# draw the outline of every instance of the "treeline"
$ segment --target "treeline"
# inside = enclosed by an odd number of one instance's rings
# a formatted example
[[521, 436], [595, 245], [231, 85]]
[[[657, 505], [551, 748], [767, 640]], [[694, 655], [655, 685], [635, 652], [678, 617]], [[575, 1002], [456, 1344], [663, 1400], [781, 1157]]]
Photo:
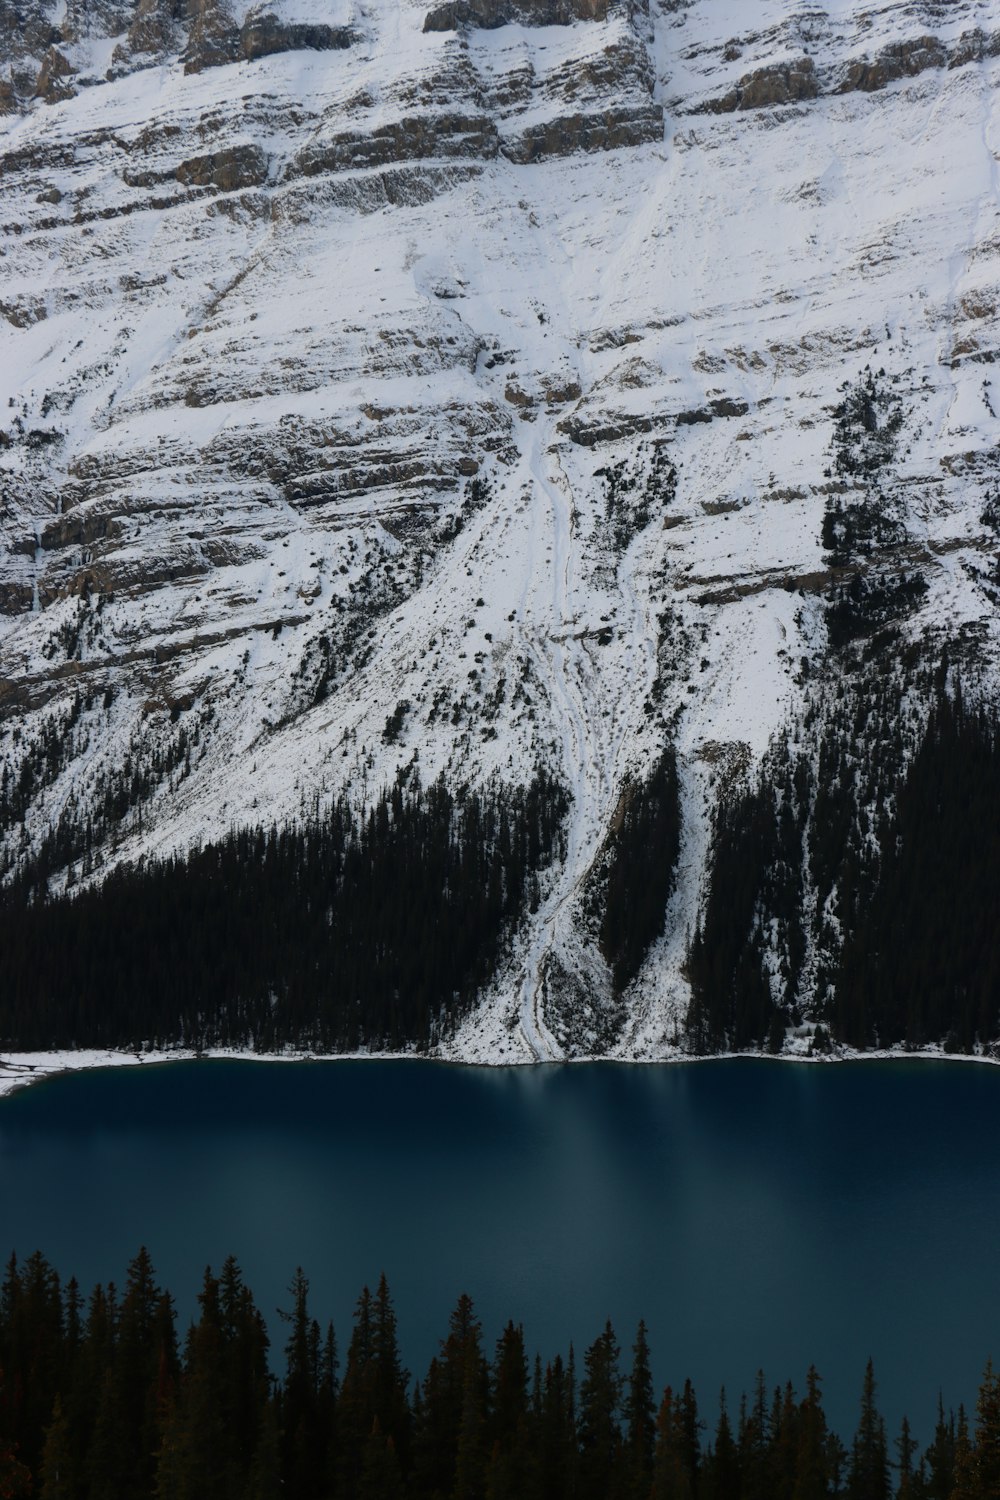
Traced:
[[681, 819], [675, 749], [669, 745], [645, 782], [629, 785], [623, 794], [623, 802], [609, 834], [598, 879], [604, 886], [599, 938], [601, 951], [610, 968], [615, 992], [620, 994], [637, 975], [652, 943], [662, 935], [666, 924], [666, 905], [674, 887], [680, 839]]
[[0, 1045], [13, 1050], [39, 1048], [229, 1045], [264, 1050], [292, 1047], [335, 1051], [367, 1046], [427, 1045], [469, 1007], [491, 975], [522, 913], [538, 904], [538, 875], [559, 847], [567, 800], [562, 787], [541, 775], [529, 788], [493, 787], [481, 792], [397, 784], [365, 815], [343, 801], [306, 826], [238, 830], [183, 857], [124, 866], [77, 893], [50, 894], [45, 880], [31, 871], [0, 893], [0, 947], [5, 963], [0, 995]]
[[850, 892], [854, 921], [844, 943], [831, 1018], [836, 1034], [859, 1048], [877, 1044], [882, 1037], [915, 1047], [942, 1040], [949, 1049], [968, 1053], [1000, 1039], [1000, 925], [997, 921], [996, 894], [1000, 887], [1000, 747], [994, 725], [980, 712], [966, 710], [960, 691], [954, 699], [942, 695], [899, 792], [894, 816], [883, 839], [877, 880], [869, 900]]
[[123, 1289], [98, 1285], [85, 1301], [75, 1280], [65, 1285], [40, 1253], [8, 1263], [0, 1295], [0, 1498], [12, 1500], [353, 1500], [828, 1500], [995, 1500], [1000, 1491], [1000, 1376], [987, 1365], [973, 1419], [940, 1409], [933, 1441], [921, 1457], [906, 1420], [891, 1445], [878, 1407], [871, 1361], [864, 1373], [857, 1430], [848, 1449], [829, 1428], [823, 1410], [819, 1375], [811, 1368], [800, 1396], [789, 1383], [768, 1392], [763, 1375], [731, 1416], [723, 1396], [709, 1435], [690, 1381], [655, 1398], [648, 1340], [642, 1322], [626, 1361], [609, 1322], [577, 1363], [572, 1349], [546, 1362], [529, 1359], [521, 1327], [509, 1321], [491, 1352], [470, 1298], [460, 1296], [434, 1359], [415, 1385], [401, 1363], [395, 1309], [384, 1277], [359, 1297], [343, 1364], [332, 1325], [322, 1329], [309, 1310], [307, 1278], [297, 1270], [283, 1317], [284, 1371], [279, 1379], [269, 1371], [269, 1332], [233, 1257], [218, 1274], [205, 1270], [197, 1317], [180, 1345], [171, 1294], [159, 1286], [148, 1253], [142, 1249], [129, 1266]]
[[852, 698], [848, 693], [820, 731], [816, 754], [808, 743], [778, 745], [760, 783], [732, 799], [719, 812], [714, 835], [707, 900], [687, 958], [693, 998], [687, 1025], [693, 1046], [703, 1052], [762, 1046], [780, 1049], [788, 1027], [807, 1017], [819, 1020], [818, 1047], [832, 1040], [854, 1047], [943, 1045], [959, 1052], [993, 1049], [1000, 1039], [1000, 933], [994, 894], [1000, 886], [1000, 746], [995, 725], [983, 711], [966, 706], [960, 687], [951, 695], [942, 689], [915, 750], [899, 714], [898, 689], [891, 683]]

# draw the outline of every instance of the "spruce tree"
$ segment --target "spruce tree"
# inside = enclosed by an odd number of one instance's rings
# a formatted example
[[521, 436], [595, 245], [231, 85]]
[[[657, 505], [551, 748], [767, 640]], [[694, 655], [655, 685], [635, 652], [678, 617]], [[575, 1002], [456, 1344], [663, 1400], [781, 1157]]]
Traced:
[[684, 1459], [690, 1478], [692, 1493], [697, 1496], [701, 1453], [700, 1435], [704, 1425], [699, 1417], [696, 1396], [692, 1382], [686, 1378], [676, 1407], [682, 1440]]
[[884, 1421], [878, 1412], [875, 1402], [876, 1389], [873, 1364], [870, 1358], [867, 1363], [863, 1386], [859, 1424], [852, 1447], [848, 1480], [848, 1493], [851, 1500], [889, 1500], [891, 1491], [887, 1445]]
[[954, 1484], [956, 1429], [955, 1417], [953, 1411], [945, 1418], [942, 1398], [939, 1393], [937, 1422], [933, 1439], [925, 1454], [926, 1478], [925, 1492], [927, 1500], [949, 1500]]
[[896, 1466], [899, 1476], [899, 1480], [896, 1490], [896, 1500], [915, 1500], [917, 1482], [913, 1466], [913, 1458], [918, 1446], [917, 1442], [912, 1438], [908, 1420], [904, 1414], [899, 1437], [895, 1441], [898, 1456]]
[[820, 1394], [820, 1376], [812, 1365], [807, 1373], [807, 1393], [800, 1409], [794, 1483], [791, 1500], [824, 1500], [828, 1492], [828, 1432]]
[[572, 1366], [558, 1355], [545, 1367], [544, 1376], [536, 1387], [541, 1392], [536, 1425], [537, 1439], [537, 1491], [542, 1500], [560, 1500], [577, 1494], [577, 1483], [580, 1464], [577, 1440]]
[[658, 1410], [651, 1500], [694, 1500], [691, 1474], [686, 1453], [686, 1441], [676, 1402], [671, 1387], [666, 1387]]
[[771, 1433], [764, 1374], [762, 1370], [757, 1371], [753, 1403], [748, 1407], [745, 1398], [741, 1401], [737, 1443], [739, 1454], [743, 1500], [771, 1500]]
[[361, 1474], [356, 1492], [352, 1495], [351, 1500], [404, 1500], [405, 1492], [402, 1469], [393, 1439], [383, 1433], [376, 1417], [365, 1443]]
[[399, 1463], [405, 1468], [408, 1461], [410, 1438], [410, 1419], [407, 1391], [409, 1375], [402, 1365], [398, 1346], [397, 1319], [386, 1277], [382, 1272], [374, 1299], [372, 1312], [373, 1412], [386, 1438], [392, 1442]]
[[27, 1500], [32, 1492], [32, 1477], [31, 1470], [21, 1462], [17, 1454], [17, 1445], [10, 1442], [0, 1441], [0, 1500]]
[[651, 1485], [656, 1419], [656, 1410], [645, 1321], [639, 1321], [634, 1345], [632, 1366], [626, 1383], [623, 1416], [625, 1429], [624, 1440], [627, 1493], [639, 1500], [646, 1500]]
[[300, 1266], [294, 1274], [289, 1290], [292, 1303], [291, 1311], [285, 1315], [290, 1326], [285, 1348], [286, 1360], [286, 1377], [282, 1395], [282, 1448], [283, 1470], [288, 1487], [305, 1500], [321, 1495], [326, 1468], [326, 1435], [319, 1421], [320, 1337], [318, 1324], [309, 1315], [308, 1300], [309, 1282]]
[[42, 1453], [39, 1476], [39, 1500], [75, 1500], [80, 1477], [76, 1469], [73, 1450], [70, 1440], [69, 1423], [63, 1411], [61, 1400], [57, 1394], [54, 1404], [51, 1423], [47, 1429]]
[[741, 1500], [741, 1479], [738, 1450], [733, 1435], [726, 1405], [725, 1389], [720, 1392], [720, 1410], [713, 1443], [707, 1458], [702, 1462], [699, 1479], [699, 1500]]
[[967, 1417], [964, 1408], [959, 1406], [955, 1438], [954, 1461], [954, 1478], [949, 1500], [986, 1500], [979, 1488], [976, 1466], [976, 1453], [970, 1436]]
[[604, 1500], [616, 1491], [622, 1440], [619, 1418], [622, 1384], [619, 1366], [620, 1351], [609, 1319], [603, 1331], [586, 1352], [584, 1358], [584, 1374], [580, 1388], [578, 1427], [580, 1454], [580, 1492], [584, 1500]]
[[274, 1402], [268, 1402], [263, 1412], [254, 1453], [250, 1464], [246, 1495], [246, 1500], [282, 1500], [283, 1488], [281, 1469], [280, 1439], [276, 1408]]
[[532, 1421], [528, 1377], [528, 1363], [525, 1355], [523, 1329], [509, 1320], [497, 1344], [492, 1373], [492, 1395], [488, 1434], [488, 1458], [486, 1478], [486, 1500], [521, 1500], [529, 1488], [532, 1476], [532, 1449], [536, 1426]]
[[1000, 1496], [1000, 1372], [994, 1371], [991, 1359], [986, 1366], [978, 1394], [975, 1439], [975, 1470], [980, 1496]]

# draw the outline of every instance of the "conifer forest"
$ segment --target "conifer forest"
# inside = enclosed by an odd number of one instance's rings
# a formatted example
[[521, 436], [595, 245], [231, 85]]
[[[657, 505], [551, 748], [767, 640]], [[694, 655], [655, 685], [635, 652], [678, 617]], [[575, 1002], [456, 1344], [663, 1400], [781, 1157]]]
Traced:
[[44, 866], [0, 893], [0, 942], [5, 958], [0, 1044], [12, 1049], [55, 1046], [228, 1045], [264, 1050], [291, 1045], [328, 1051], [427, 1042], [463, 1014], [491, 973], [516, 920], [537, 902], [538, 872], [557, 850], [565, 797], [558, 785], [541, 776], [530, 788], [483, 795], [397, 784], [365, 817], [339, 801], [325, 818], [286, 828], [239, 830], [187, 857], [117, 868], [103, 881], [74, 894], [48, 897]]
[[[343, 799], [286, 827], [244, 827], [186, 853], [95, 871], [77, 888], [49, 885], [67, 855], [56, 841], [0, 889], [0, 936], [6, 971], [0, 1002], [0, 1046], [13, 1050], [90, 1047], [348, 1051], [366, 1048], [433, 1050], [475, 1008], [542, 900], [547, 872], [564, 856], [570, 793], [542, 772], [525, 788], [458, 789], [401, 778], [366, 813]], [[932, 708], [914, 724], [900, 713], [899, 685], [867, 672], [771, 747], [757, 774], [721, 800], [712, 820], [703, 910], [687, 942], [685, 967], [691, 998], [677, 1040], [691, 1054], [781, 1050], [795, 1027], [808, 1031], [810, 1053], [885, 1048], [994, 1054], [1000, 1043], [1000, 938], [993, 894], [1000, 884], [1000, 745], [992, 713], [964, 696], [961, 676], [943, 664], [913, 680]], [[645, 780], [635, 782], [584, 888], [584, 905], [615, 996], [625, 995], [664, 932], [684, 830], [674, 748], [667, 745]], [[66, 828], [67, 847], [87, 834]]]
[[171, 1293], [159, 1285], [149, 1254], [142, 1248], [129, 1264], [123, 1286], [97, 1285], [86, 1297], [75, 1280], [64, 1282], [41, 1253], [8, 1261], [0, 1292], [0, 1496], [5, 1500], [446, 1500], [932, 1500], [995, 1500], [1000, 1491], [1000, 1374], [987, 1364], [974, 1412], [946, 1410], [941, 1400], [930, 1444], [922, 1448], [904, 1417], [898, 1435], [887, 1434], [871, 1360], [859, 1375], [857, 1429], [844, 1440], [826, 1423], [820, 1374], [810, 1367], [799, 1390], [790, 1382], [770, 1388], [761, 1371], [752, 1390], [702, 1409], [689, 1379], [655, 1393], [645, 1324], [624, 1348], [609, 1321], [589, 1346], [543, 1359], [528, 1348], [522, 1327], [510, 1320], [490, 1348], [470, 1297], [459, 1295], [435, 1355], [417, 1380], [402, 1367], [395, 1306], [384, 1276], [358, 1296], [350, 1335], [342, 1341], [312, 1315], [307, 1276], [296, 1270], [273, 1338], [234, 1257], [204, 1275], [196, 1319], [180, 1338]]

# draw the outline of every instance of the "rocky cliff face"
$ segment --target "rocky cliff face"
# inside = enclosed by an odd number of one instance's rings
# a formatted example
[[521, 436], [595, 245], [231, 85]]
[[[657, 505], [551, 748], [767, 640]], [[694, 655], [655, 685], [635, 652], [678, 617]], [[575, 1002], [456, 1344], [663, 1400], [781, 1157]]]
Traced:
[[[934, 671], [961, 661], [967, 691], [996, 696], [998, 412], [1000, 27], [978, 0], [746, 5], [737, 0], [358, 0], [140, 0], [136, 3], [0, 4], [0, 175], [5, 213], [0, 250], [0, 834], [7, 873], [40, 859], [54, 889], [246, 824], [303, 817], [344, 789], [363, 802], [399, 776], [524, 783], [543, 765], [572, 793], [565, 849], [497, 982], [443, 1050], [464, 1057], [669, 1054], [690, 1004], [688, 950], [705, 905], [713, 813], [788, 736], [808, 749], [827, 703], [889, 679], [918, 736]], [[677, 751], [683, 831], [663, 926], [634, 977], [617, 983], [601, 941], [601, 889], [627, 809], [670, 745]], [[844, 597], [867, 599], [843, 627]], [[788, 1022], [810, 1020], [808, 995]]]

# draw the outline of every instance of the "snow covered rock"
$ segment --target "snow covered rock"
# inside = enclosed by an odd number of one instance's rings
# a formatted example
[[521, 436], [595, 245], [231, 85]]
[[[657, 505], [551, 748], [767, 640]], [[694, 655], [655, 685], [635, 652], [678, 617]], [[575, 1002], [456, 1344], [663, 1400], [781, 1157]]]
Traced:
[[[690, 1001], [686, 956], [704, 905], [713, 807], [752, 774], [777, 736], [797, 733], [844, 670], [837, 600], [855, 574], [897, 602], [851, 646], [891, 629], [880, 671], [949, 643], [987, 697], [996, 687], [996, 536], [984, 518], [999, 478], [1000, 34], [978, 0], [831, 0], [804, 10], [786, 0], [454, 0], [429, 8], [425, 0], [139, 0], [135, 3], [0, 5], [0, 164], [5, 214], [0, 240], [0, 846], [8, 875], [44, 855], [52, 888], [97, 877], [116, 862], [181, 850], [237, 825], [308, 817], [342, 790], [365, 803], [399, 775], [524, 783], [543, 765], [572, 793], [565, 852], [493, 987], [445, 1048], [458, 1057], [669, 1054]], [[623, 993], [615, 993], [593, 901], [615, 819], [670, 743], [678, 755], [683, 832], [663, 933]], [[893, 402], [893, 440], [877, 463], [837, 422], [869, 381], [876, 430]], [[866, 554], [832, 548], [873, 507], [888, 518]]]

